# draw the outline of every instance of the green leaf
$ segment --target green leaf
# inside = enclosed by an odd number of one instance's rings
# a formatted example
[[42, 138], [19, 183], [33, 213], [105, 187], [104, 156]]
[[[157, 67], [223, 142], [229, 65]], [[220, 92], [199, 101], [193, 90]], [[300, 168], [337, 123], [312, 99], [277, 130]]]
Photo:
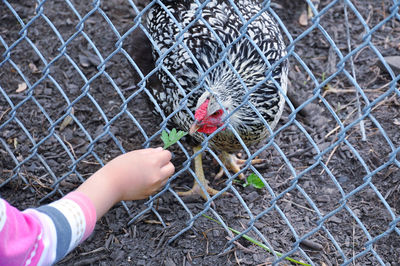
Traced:
[[164, 130], [162, 131], [161, 138], [164, 144], [164, 147], [162, 148], [166, 149], [177, 142], [178, 141], [184, 136], [188, 134], [187, 132], [181, 131], [177, 132], [175, 128], [173, 128], [170, 132], [169, 136], [168, 133]]
[[247, 183], [258, 189], [260, 189], [264, 187], [265, 187], [265, 185], [260, 178], [261, 177], [259, 177], [254, 173], [250, 174], [247, 178]]
[[187, 132], [183, 131], [179, 131], [177, 135], [178, 139], [178, 140], [182, 138], [184, 136], [188, 134]]
[[164, 143], [165, 144], [169, 142], [169, 138], [168, 134], [164, 129], [162, 132], [161, 138]]
[[176, 140], [177, 134], [177, 132], [175, 128], [173, 128], [170, 132], [169, 136], [169, 140], [172, 142], [172, 141]]

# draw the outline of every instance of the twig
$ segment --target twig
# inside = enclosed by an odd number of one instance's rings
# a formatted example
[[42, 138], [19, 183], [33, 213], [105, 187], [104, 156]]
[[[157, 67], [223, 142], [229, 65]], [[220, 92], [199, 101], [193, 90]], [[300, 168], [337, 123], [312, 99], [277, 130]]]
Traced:
[[[358, 91], [355, 89], [338, 89], [332, 88], [335, 86], [331, 86], [331, 88], [326, 90], [324, 93], [326, 93], [322, 96], [324, 96], [328, 93], [334, 93], [338, 94], [345, 93], [353, 93]], [[384, 88], [390, 84], [391, 83], [388, 83], [377, 89], [365, 89], [362, 91], [369, 92], [377, 92], [379, 90]]]
[[[324, 97], [329, 93], [337, 93], [335, 94], [344, 93], [353, 93], [358, 91], [355, 89], [335, 89], [336, 84], [328, 87], [330, 88], [328, 89], [326, 89], [323, 93], [322, 97]], [[362, 91], [367, 92], [376, 92], [380, 91], [385, 88], [389, 86], [392, 83], [390, 82], [387, 83], [376, 89], [365, 89]]]
[[74, 149], [71, 143], [67, 141], [65, 136], [63, 136], [64, 143], [65, 142], [66, 142], [70, 149], [75, 159], [77, 159], [77, 157], [75, 153]]
[[[339, 146], [340, 145], [336, 145], [328, 157], [326, 164], [327, 167], [333, 155], [336, 151]], [[325, 171], [325, 169], [322, 169], [322, 171], [320, 173], [321, 176]], [[347, 140], [350, 135], [351, 137], [351, 134], [349, 134], [345, 139]]]
[[[351, 53], [351, 49], [350, 34], [348, 17], [347, 8], [347, 4], [344, 5], [344, 10], [346, 25], [347, 42], [348, 48], [349, 53]], [[365, 131], [364, 122], [362, 119], [360, 122], [360, 129], [362, 137], [362, 141], [366, 141], [366, 135]], [[353, 77], [356, 82], [357, 82], [354, 65], [353, 56], [350, 56], [350, 61], [352, 72]], [[356, 95], [358, 110], [359, 117], [361, 117], [361, 106], [360, 102], [359, 95], [358, 91], [356, 91]]]
[[78, 255], [83, 256], [84, 256], [92, 254], [97, 252], [104, 251], [105, 249], [104, 247], [100, 247], [98, 248], [88, 252], [81, 253]]
[[376, 88], [377, 92], [379, 90], [381, 90], [389, 86], [392, 82], [389, 82], [383, 85], [377, 89]]
[[340, 130], [340, 126], [338, 126], [336, 127], [325, 135], [324, 139], [326, 139], [331, 135], [337, 131], [339, 128]]
[[78, 266], [82, 265], [90, 265], [94, 264], [94, 263], [107, 258], [110, 256], [107, 254], [98, 254], [100, 255], [91, 258], [83, 259], [78, 262], [77, 262], [73, 264]]
[[237, 256], [236, 251], [235, 250], [234, 254], [237, 265], [241, 266], [239, 265], [241, 265], [240, 262], [240, 261]]
[[90, 165], [100, 165], [100, 163], [96, 162], [92, 162], [84, 160], [82, 160], [82, 162]]
[[[159, 221], [155, 220], [144, 220], [144, 223], [151, 224], [163, 224]], [[171, 224], [167, 223], [165, 224], [168, 226]]]
[[353, 223], [352, 238], [352, 244], [353, 260], [353, 265], [357, 265], [355, 263], [355, 255], [356, 257], [355, 250], [355, 225], [354, 221], [353, 219]]
[[[326, 139], [332, 134], [339, 129], [340, 129], [340, 126], [338, 126], [336, 127], [325, 135], [324, 139]], [[343, 121], [342, 123], [345, 123], [356, 110], [355, 108], [353, 111], [351, 111]]]
[[268, 266], [272, 265], [272, 261], [269, 261], [267, 258], [267, 261], [263, 263], [256, 265], [257, 266]]
[[11, 108], [7, 108], [0, 116], [0, 122], [6, 114], [11, 110]]
[[133, 90], [137, 89], [137, 86], [135, 85], [131, 86], [130, 86], [126, 88], [122, 88], [121, 91], [125, 92], [126, 91]]
[[209, 253], [209, 240], [207, 236], [207, 232], [202, 231], [204, 232], [202, 232], [204, 238], [206, 239], [206, 247], [205, 254], [208, 255]]
[[[238, 246], [237, 247], [246, 252], [251, 253], [256, 253], [255, 251], [245, 247], [237, 241], [234, 241], [234, 244]], [[230, 241], [234, 238], [232, 237], [227, 237], [225, 238]]]
[[187, 258], [190, 263], [192, 263], [193, 259], [190, 253], [190, 250], [186, 255]]
[[398, 94], [395, 94], [390, 97], [387, 97], [383, 100], [381, 101], [372, 108], [371, 111], [373, 111], [377, 108], [382, 105], [386, 102], [394, 99], [397, 95]]
[[311, 209], [296, 203], [292, 201], [290, 201], [286, 199], [282, 199], [282, 201], [289, 203], [290, 203], [296, 206], [304, 209], [315, 213], [315, 210]]
[[[390, 97], [388, 97], [381, 101], [372, 108], [371, 111], [373, 111], [377, 108], [382, 105], [386, 102], [392, 100], [396, 97], [396, 94], [395, 94]], [[324, 138], [325, 139], [327, 138], [334, 133], [339, 129], [340, 129], [340, 126], [337, 126], [325, 135]], [[355, 110], [351, 111], [343, 121], [344, 124], [357, 109], [353, 109]], [[380, 90], [388, 86], [391, 83], [387, 83], [376, 90]], [[333, 89], [336, 90], [332, 92], [340, 92], [340, 90]]]

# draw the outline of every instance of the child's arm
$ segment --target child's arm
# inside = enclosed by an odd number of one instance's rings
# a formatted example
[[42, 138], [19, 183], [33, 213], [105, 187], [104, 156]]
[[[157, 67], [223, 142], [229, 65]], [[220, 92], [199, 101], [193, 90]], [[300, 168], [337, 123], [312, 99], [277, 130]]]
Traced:
[[85, 194], [91, 199], [95, 206], [98, 219], [115, 204], [122, 200], [133, 200], [144, 199], [153, 194], [168, 181], [168, 177], [172, 175], [175, 169], [171, 161], [171, 152], [164, 150], [160, 147], [155, 149], [147, 149], [132, 151], [114, 159], [98, 171], [82, 184], [77, 190]]
[[93, 230], [96, 220], [103, 216], [114, 204], [122, 200], [132, 200], [143, 199], [154, 193], [167, 182], [168, 178], [174, 171], [174, 167], [170, 161], [172, 155], [167, 151], [158, 148], [133, 151], [116, 158], [98, 171], [87, 180], [75, 191], [70, 193], [60, 200], [36, 209], [29, 209], [22, 212], [11, 206], [5, 201], [0, 198], [0, 265], [7, 264], [24, 264], [28, 261], [34, 265], [38, 264], [47, 265], [59, 260], [88, 237]]
[[90, 235], [94, 228], [96, 220], [96, 215], [94, 206], [88, 197], [81, 193], [75, 191], [70, 193], [61, 199], [50, 204], [34, 209], [28, 209], [22, 212], [8, 204], [5, 200], [0, 199], [0, 265], [49, 265], [62, 258], [69, 252]]

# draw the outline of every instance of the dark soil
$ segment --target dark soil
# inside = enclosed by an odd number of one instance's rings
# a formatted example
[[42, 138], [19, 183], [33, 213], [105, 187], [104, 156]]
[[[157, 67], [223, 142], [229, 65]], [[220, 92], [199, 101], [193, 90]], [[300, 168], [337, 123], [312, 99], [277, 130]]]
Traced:
[[[352, 74], [350, 60], [339, 64], [348, 53], [343, 0], [329, 7], [330, 1], [321, 0], [318, 8], [322, 15], [306, 26], [299, 25], [299, 18], [307, 8], [305, 1], [273, 1], [271, 7], [279, 16], [295, 43], [290, 58], [290, 95], [302, 106], [297, 110], [289, 103], [273, 140], [252, 148], [253, 153], [261, 149], [260, 157], [266, 159], [266, 163], [255, 167], [268, 183], [267, 188], [257, 189], [235, 183], [229, 190], [234, 195], [215, 198], [211, 207], [198, 197], [186, 197], [181, 202], [173, 192], [187, 189], [194, 182], [188, 170], [183, 171], [171, 181], [169, 188], [150, 205], [157, 212], [147, 211], [134, 221], [130, 220], [150, 206], [144, 201], [119, 203], [98, 223], [91, 237], [62, 260], [58, 265], [232, 265], [269, 265], [279, 258], [242, 238], [231, 244], [232, 235], [220, 225], [200, 215], [192, 222], [191, 218], [206, 208], [205, 214], [215, 217], [214, 212], [230, 227], [242, 231], [249, 228], [248, 235], [295, 259], [318, 265], [334, 265], [348, 263], [359, 265], [400, 265], [400, 232], [398, 226], [400, 207], [399, 147], [400, 143], [400, 93], [393, 74], [384, 67], [378, 56], [377, 50], [384, 56], [398, 55], [400, 51], [400, 20], [390, 16], [393, 1], [358, 0], [352, 2], [371, 30], [385, 19], [390, 19], [365, 38], [366, 30], [352, 8], [348, 9], [352, 49], [358, 49], [353, 57], [356, 81], [349, 78]], [[75, 188], [102, 165], [124, 151], [162, 144], [158, 133], [162, 121], [152, 113], [147, 101], [147, 94], [133, 83], [135, 70], [129, 60], [132, 54], [130, 29], [135, 25], [135, 11], [126, 0], [102, 1], [99, 8], [84, 1], [73, 1], [74, 10], [65, 1], [47, 1], [36, 11], [37, 5], [27, 1], [14, 1], [11, 5], [23, 23], [27, 23], [37, 16], [26, 32], [5, 3], [0, 3], [0, 189], [1, 196], [20, 209], [37, 206], [57, 199]], [[186, 161], [191, 154], [190, 146], [182, 142], [183, 146], [174, 145], [172, 149], [177, 172], [187, 166]], [[366, 138], [362, 139], [362, 128], [358, 122], [357, 91], [361, 87], [360, 106], [369, 113], [363, 120]], [[219, 168], [208, 152], [204, 160], [205, 171], [211, 178]], [[226, 181], [209, 179], [213, 187], [223, 190]], [[68, 114], [72, 114], [72, 123], [64, 123]], [[171, 243], [169, 239], [189, 228]], [[77, 24], [85, 16], [84, 29]], [[120, 47], [117, 41], [127, 32]], [[111, 21], [115, 28], [111, 28], [107, 20]]]

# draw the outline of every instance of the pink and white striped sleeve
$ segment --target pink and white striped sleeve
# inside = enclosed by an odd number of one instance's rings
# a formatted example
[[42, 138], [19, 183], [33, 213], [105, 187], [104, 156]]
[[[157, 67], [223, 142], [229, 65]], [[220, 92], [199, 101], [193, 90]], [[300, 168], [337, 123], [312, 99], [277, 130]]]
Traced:
[[4, 200], [0, 198], [0, 265], [49, 265], [61, 259], [69, 252], [88, 237], [93, 231], [96, 221], [96, 213], [94, 205], [84, 194], [75, 191], [70, 193], [61, 199], [50, 204], [34, 209], [28, 209], [22, 212], [12, 206]]

